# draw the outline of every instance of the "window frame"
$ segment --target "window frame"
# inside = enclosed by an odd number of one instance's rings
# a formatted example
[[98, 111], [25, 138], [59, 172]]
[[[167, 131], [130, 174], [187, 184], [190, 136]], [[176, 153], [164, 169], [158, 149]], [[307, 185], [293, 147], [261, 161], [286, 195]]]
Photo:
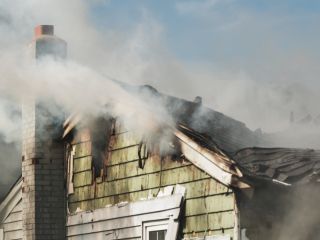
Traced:
[[153, 231], [157, 231], [166, 230], [168, 234], [169, 220], [158, 220], [156, 221], [152, 221], [144, 222], [142, 225], [143, 229], [143, 233], [142, 238], [144, 240], [149, 240], [149, 232]]

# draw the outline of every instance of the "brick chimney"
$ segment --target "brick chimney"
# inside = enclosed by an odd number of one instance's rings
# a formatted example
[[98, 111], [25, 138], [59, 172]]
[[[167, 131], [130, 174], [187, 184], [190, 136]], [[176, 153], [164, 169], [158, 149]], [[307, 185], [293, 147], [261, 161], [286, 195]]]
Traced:
[[[34, 96], [25, 98], [22, 108], [23, 134], [22, 149], [22, 174], [23, 182], [22, 187], [23, 233], [23, 239], [27, 240], [50, 239], [64, 239], [66, 234], [65, 231], [66, 206], [64, 181], [64, 146], [61, 140], [60, 129], [62, 129], [62, 119], [57, 116], [53, 115], [49, 109], [52, 105], [52, 103], [38, 99]], [[37, 61], [46, 55], [56, 59], [66, 58], [66, 43], [62, 40], [54, 36], [54, 27], [50, 25], [40, 25], [35, 28], [35, 37], [31, 45], [32, 50]]]
[[35, 28], [34, 32], [35, 34], [33, 43], [35, 48], [31, 49], [34, 51], [34, 56], [37, 58], [48, 56], [56, 58], [60, 58], [62, 59], [66, 58], [67, 52], [67, 45], [65, 41], [55, 36], [54, 35], [54, 26], [50, 25], [40, 25], [36, 27]]

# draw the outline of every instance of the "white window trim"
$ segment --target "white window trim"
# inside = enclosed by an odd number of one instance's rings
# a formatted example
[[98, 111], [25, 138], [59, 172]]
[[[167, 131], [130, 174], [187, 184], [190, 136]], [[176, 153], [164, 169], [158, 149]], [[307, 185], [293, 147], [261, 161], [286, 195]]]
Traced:
[[169, 219], [167, 220], [156, 221], [144, 222], [143, 225], [143, 240], [149, 240], [149, 233], [150, 231], [154, 231], [167, 230], [167, 234], [168, 232], [168, 227]]

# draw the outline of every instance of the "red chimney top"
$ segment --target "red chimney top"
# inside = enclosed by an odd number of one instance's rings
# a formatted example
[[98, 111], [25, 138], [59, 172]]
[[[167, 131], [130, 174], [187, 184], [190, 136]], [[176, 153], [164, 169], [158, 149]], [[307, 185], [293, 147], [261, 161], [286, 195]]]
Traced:
[[35, 27], [34, 31], [35, 33], [35, 37], [37, 38], [43, 35], [53, 35], [54, 33], [54, 26], [52, 25], [39, 25]]

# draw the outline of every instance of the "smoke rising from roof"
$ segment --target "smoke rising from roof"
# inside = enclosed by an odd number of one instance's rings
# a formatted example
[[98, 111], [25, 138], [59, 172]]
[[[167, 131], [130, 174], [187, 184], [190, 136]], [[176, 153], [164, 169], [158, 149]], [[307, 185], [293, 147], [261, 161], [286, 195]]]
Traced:
[[[1, 116], [0, 127], [0, 132], [3, 137], [2, 147], [7, 148], [15, 143], [17, 147], [8, 153], [3, 151], [0, 160], [4, 163], [1, 172], [17, 172], [9, 176], [1, 173], [1, 181], [6, 183], [15, 181], [20, 171], [20, 153], [19, 153], [21, 134], [20, 106], [24, 98], [33, 97], [53, 103], [49, 110], [56, 116], [60, 116], [62, 112], [69, 113], [78, 112], [96, 116], [103, 115], [108, 112], [115, 116], [121, 117], [129, 127], [134, 123], [134, 128], [144, 134], [158, 127], [155, 122], [162, 122], [170, 125], [173, 121], [165, 112], [156, 100], [150, 97], [147, 104], [122, 88], [110, 78], [98, 72], [108, 72], [111, 76], [115, 72], [123, 75], [128, 79], [138, 79], [146, 66], [144, 58], [148, 58], [148, 45], [140, 41], [143, 26], [137, 26], [131, 39], [118, 33], [100, 31], [91, 23], [88, 11], [90, 7], [86, 1], [32, 1], [28, 2], [14, 1], [2, 1], [0, 5], [1, 20], [0, 29], [1, 36], [7, 36], [0, 40], [0, 50], [3, 54], [0, 57], [1, 92], [3, 97], [0, 107]], [[39, 23], [54, 23], [57, 27], [56, 35], [60, 36], [66, 40], [70, 46], [69, 51], [69, 60], [61, 62], [46, 58], [36, 62], [27, 45], [32, 39], [32, 29]], [[136, 49], [142, 52], [140, 56]], [[158, 34], [152, 29], [151, 33]], [[59, 13], [59, 16], [51, 13]], [[157, 35], [152, 38], [157, 39]]]
[[[119, 115], [125, 113], [126, 119], [135, 119], [142, 129], [146, 126], [146, 120], [149, 110], [157, 109], [158, 116], [148, 116], [152, 118], [161, 118], [165, 123], [172, 121], [158, 103], [152, 100], [147, 104], [122, 89], [110, 79], [115, 79], [134, 84], [152, 84], [161, 91], [177, 96], [192, 99], [198, 95], [203, 96], [204, 103], [210, 107], [245, 122], [252, 128], [262, 127], [270, 131], [283, 129], [289, 126], [289, 114], [293, 109], [298, 117], [307, 113], [318, 114], [314, 104], [318, 99], [316, 94], [304, 85], [286, 81], [257, 81], [254, 71], [247, 73], [248, 63], [232, 68], [232, 62], [215, 67], [191, 63], [187, 64], [172, 53], [166, 43], [166, 28], [145, 9], [141, 9], [141, 20], [130, 29], [112, 28], [107, 29], [97, 25], [93, 22], [90, 10], [95, 4], [108, 4], [104, 1], [62, 0], [33, 0], [29, 1], [13, 0], [3, 0], [0, 4], [0, 38], [0, 74], [1, 78], [0, 92], [3, 99], [0, 103], [0, 132], [7, 143], [19, 142], [20, 137], [19, 132], [20, 120], [18, 111], [22, 98], [33, 94], [41, 98], [51, 98], [67, 112], [76, 111], [88, 111], [92, 114], [102, 113], [110, 110], [110, 106], [105, 106], [106, 102], [117, 102], [113, 107], [112, 112]], [[55, 24], [55, 34], [68, 42], [68, 61], [64, 63], [55, 62], [48, 59], [39, 64], [29, 60], [27, 45], [33, 37], [32, 29], [39, 24]], [[20, 168], [20, 153], [18, 152], [10, 163], [15, 170]], [[284, 61], [289, 56], [279, 56], [280, 67]], [[299, 65], [299, 60], [294, 60], [293, 66]], [[12, 173], [11, 183], [17, 177]], [[270, 72], [270, 77], [275, 77], [274, 73]], [[0, 161], [6, 161], [6, 155]], [[271, 69], [265, 68], [266, 74]], [[11, 167], [7, 166], [3, 171]]]

